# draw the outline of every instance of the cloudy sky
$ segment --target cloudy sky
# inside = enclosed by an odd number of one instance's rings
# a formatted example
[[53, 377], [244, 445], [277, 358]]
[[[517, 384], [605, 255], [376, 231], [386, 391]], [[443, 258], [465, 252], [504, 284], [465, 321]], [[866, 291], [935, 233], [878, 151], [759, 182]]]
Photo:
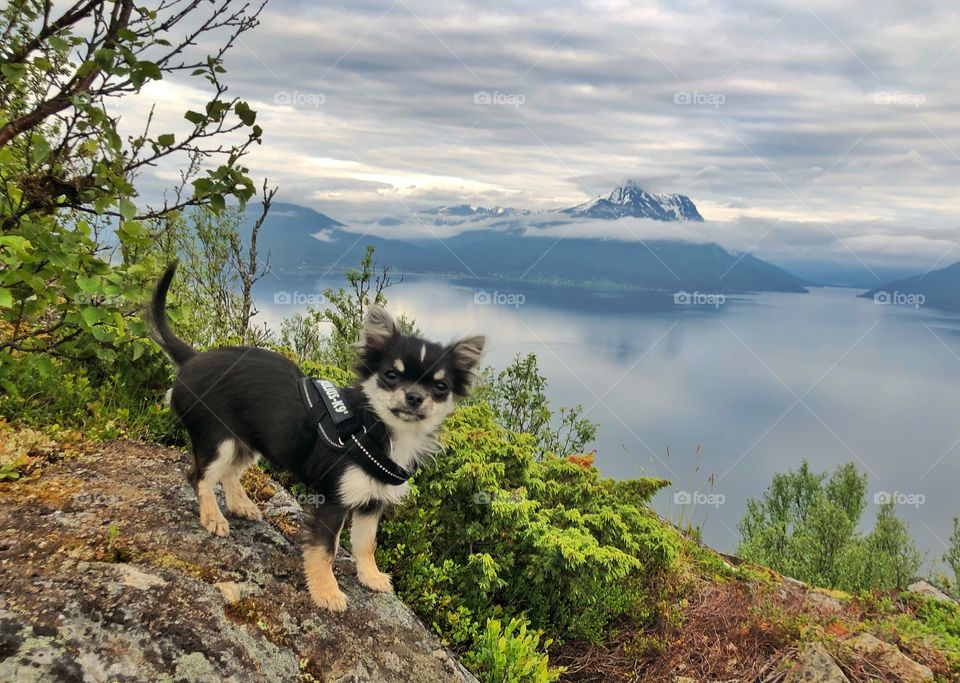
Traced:
[[[252, 171], [280, 185], [282, 200], [308, 205], [364, 231], [381, 215], [401, 215], [424, 207], [461, 202], [546, 209], [570, 205], [607, 192], [619, 179], [634, 178], [650, 191], [687, 193], [708, 221], [684, 233], [773, 259], [829, 258], [868, 270], [884, 263], [908, 264], [921, 270], [960, 260], [957, 184], [960, 179], [960, 7], [948, 0], [809, 0], [610, 2], [438, 2], [408, 0], [337, 3], [272, 1], [259, 28], [245, 36], [228, 57], [230, 92], [251, 101], [265, 130], [265, 142], [248, 160]], [[192, 84], [165, 82], [152, 85], [140, 98], [159, 101], [159, 120], [182, 126], [181, 111], [202, 100]], [[677, 227], [659, 224], [630, 229], [620, 236], [657, 235]]]

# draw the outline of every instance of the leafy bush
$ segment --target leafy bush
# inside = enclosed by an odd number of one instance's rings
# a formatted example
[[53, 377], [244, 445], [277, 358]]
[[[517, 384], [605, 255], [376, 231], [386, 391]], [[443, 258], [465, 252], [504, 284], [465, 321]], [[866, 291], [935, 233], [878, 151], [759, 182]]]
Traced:
[[907, 593], [902, 595], [913, 614], [899, 615], [892, 625], [898, 637], [918, 638], [933, 645], [944, 653], [953, 676], [950, 680], [960, 680], [960, 609], [958, 605], [915, 594]]
[[[24, 354], [112, 362], [129, 350], [130, 335], [143, 334], [134, 305], [158, 270], [155, 258], [157, 233], [172, 214], [195, 205], [223, 212], [227, 196], [242, 204], [256, 193], [241, 160], [262, 135], [249, 104], [225, 95], [223, 57], [236, 39], [257, 24], [258, 8], [239, 8], [226, 23], [219, 21], [216, 11], [198, 3], [182, 8], [159, 2], [136, 9], [92, 1], [69, 9], [31, 0], [4, 4], [0, 12], [0, 35], [5, 36], [0, 62], [0, 348], [0, 388], [11, 391], [6, 373]], [[120, 129], [117, 100], [137, 94], [146, 83], [182, 71], [184, 63], [203, 65], [192, 72], [193, 83], [208, 94], [201, 111], [187, 111], [173, 130], [157, 130], [145, 121], [124, 121], [126, 130], [142, 129], [141, 135], [127, 135]], [[170, 162], [184, 169], [180, 184], [160, 208], [139, 201], [134, 181], [146, 167]], [[147, 348], [131, 343], [135, 356]], [[228, 27], [226, 34], [218, 35], [217, 27]], [[141, 58], [153, 54], [156, 62]]]
[[740, 523], [741, 539], [739, 553], [744, 559], [767, 566], [787, 575], [816, 585], [847, 590], [904, 588], [923, 562], [905, 525], [895, 514], [893, 501], [881, 505], [873, 532], [863, 537], [857, 530], [865, 506], [866, 476], [859, 473], [851, 462], [841, 466], [829, 477], [812, 472], [805, 460], [798, 470], [776, 475], [761, 499], [748, 501], [747, 512]]
[[960, 518], [954, 518], [953, 523], [953, 530], [948, 545], [948, 549], [942, 558], [952, 570], [954, 574], [954, 580], [953, 587], [955, 591], [960, 592]]
[[596, 437], [598, 426], [583, 416], [582, 406], [561, 407], [555, 415], [545, 395], [547, 380], [539, 371], [536, 354], [530, 353], [525, 356], [517, 355], [512, 364], [498, 373], [489, 367], [485, 370], [473, 392], [473, 401], [488, 403], [493, 409], [501, 426], [514, 432], [531, 434], [542, 455], [548, 453], [563, 456], [582, 452]]
[[[540, 652], [540, 633], [528, 633], [526, 622], [514, 618], [504, 625], [497, 619], [489, 619], [481, 637], [465, 659], [466, 665], [484, 681], [503, 683], [549, 683], [558, 679], [561, 672], [548, 668], [548, 656]], [[547, 640], [542, 645], [543, 649], [547, 649], [553, 641]]]
[[649, 588], [670, 569], [678, 550], [678, 536], [647, 508], [647, 502], [666, 482], [650, 479], [623, 482], [601, 477], [594, 466], [548, 455], [541, 461], [531, 435], [511, 433], [496, 424], [491, 407], [477, 403], [456, 410], [442, 436], [445, 449], [435, 465], [417, 474], [407, 503], [382, 524], [380, 552], [385, 565], [393, 568], [399, 594], [454, 645], [465, 646], [480, 636], [488, 618], [527, 616], [533, 626], [553, 638], [602, 638], [609, 623], [622, 615], [644, 622], [653, 614], [657, 591]]
[[0, 393], [0, 417], [41, 431], [54, 432], [63, 429], [81, 431], [88, 439], [99, 440], [126, 437], [170, 444], [184, 444], [185, 436], [176, 418], [162, 403], [164, 394], [170, 385], [171, 369], [168, 360], [158, 351], [148, 351], [134, 363], [129, 358], [107, 363], [94, 360], [84, 362], [30, 355], [24, 356], [5, 368], [5, 378], [10, 384], [11, 391]]

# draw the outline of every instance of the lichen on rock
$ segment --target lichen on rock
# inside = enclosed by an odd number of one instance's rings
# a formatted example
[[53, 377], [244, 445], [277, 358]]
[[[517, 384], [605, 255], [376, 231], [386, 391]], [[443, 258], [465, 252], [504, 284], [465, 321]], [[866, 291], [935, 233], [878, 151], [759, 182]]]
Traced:
[[292, 537], [298, 508], [293, 498], [261, 472], [254, 493], [268, 521], [232, 520], [230, 537], [212, 538], [199, 527], [196, 499], [183, 474], [188, 457], [177, 451], [118, 440], [71, 458], [59, 458], [19, 481], [0, 486], [0, 681], [100, 680], [123, 681], [475, 681], [395, 596], [372, 593], [358, 584], [352, 560], [344, 554], [337, 560], [336, 573], [351, 603], [346, 613], [332, 615], [316, 609], [306, 592], [299, 550]]

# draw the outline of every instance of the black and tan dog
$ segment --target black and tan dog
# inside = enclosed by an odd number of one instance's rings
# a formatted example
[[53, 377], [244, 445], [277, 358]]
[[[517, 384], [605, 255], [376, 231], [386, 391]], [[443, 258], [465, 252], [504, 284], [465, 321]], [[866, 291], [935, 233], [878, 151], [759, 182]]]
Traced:
[[[316, 605], [339, 612], [346, 608], [346, 600], [331, 570], [346, 517], [352, 516], [351, 540], [360, 582], [376, 591], [392, 591], [391, 577], [378, 569], [374, 556], [376, 530], [383, 507], [401, 501], [408, 489], [408, 483], [386, 483], [372, 476], [352, 458], [318, 438], [304, 449], [304, 423], [310, 419], [302, 396], [304, 375], [294, 363], [272, 351], [247, 347], [226, 347], [200, 353], [173, 334], [165, 310], [166, 297], [176, 266], [171, 264], [158, 284], [147, 317], [152, 336], [179, 368], [169, 402], [190, 435], [194, 459], [189, 475], [198, 497], [201, 525], [212, 534], [226, 537], [230, 527], [215, 498], [214, 487], [222, 481], [228, 511], [239, 517], [260, 521], [261, 513], [240, 484], [241, 473], [262, 455], [273, 467], [291, 471], [317, 493], [321, 504], [308, 511], [304, 556], [307, 585]], [[366, 319], [358, 346], [357, 383], [343, 389], [341, 396], [359, 418], [367, 444], [379, 445], [386, 457], [405, 472], [414, 471], [419, 460], [436, 450], [435, 433], [454, 407], [454, 397], [466, 395], [484, 348], [484, 337], [470, 337], [445, 346], [399, 332], [394, 320], [382, 308], [373, 308]]]

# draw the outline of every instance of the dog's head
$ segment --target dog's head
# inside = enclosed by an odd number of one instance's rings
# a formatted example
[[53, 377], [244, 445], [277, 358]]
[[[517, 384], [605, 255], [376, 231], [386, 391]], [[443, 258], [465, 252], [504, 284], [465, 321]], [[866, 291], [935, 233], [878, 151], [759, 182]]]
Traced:
[[431, 432], [437, 428], [453, 409], [454, 396], [465, 396], [475, 376], [485, 343], [484, 336], [468, 337], [445, 346], [418, 337], [401, 333], [392, 317], [380, 307], [373, 307], [366, 318], [357, 347], [358, 355], [357, 371], [366, 397], [379, 418], [392, 429], [419, 427]]

